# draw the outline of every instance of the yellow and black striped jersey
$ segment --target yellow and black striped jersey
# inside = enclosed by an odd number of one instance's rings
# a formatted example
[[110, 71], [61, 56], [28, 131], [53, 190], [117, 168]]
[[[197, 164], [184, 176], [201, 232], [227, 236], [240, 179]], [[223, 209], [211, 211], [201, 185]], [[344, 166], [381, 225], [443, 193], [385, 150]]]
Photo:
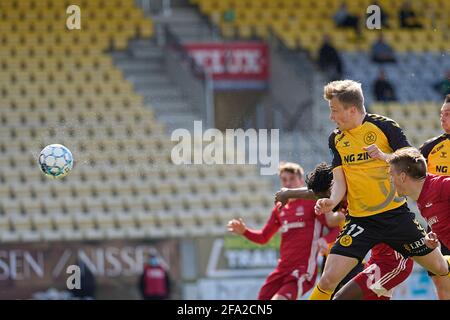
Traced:
[[428, 166], [428, 172], [439, 175], [450, 176], [450, 134], [444, 133], [425, 142], [420, 148], [420, 150], [424, 157], [426, 158]]
[[345, 175], [347, 186], [347, 198], [349, 215], [357, 217], [369, 216], [384, 212], [399, 207], [405, 203], [405, 198], [399, 197], [389, 175], [389, 165], [384, 161], [370, 158], [368, 154], [363, 148], [373, 144], [377, 145], [381, 151], [388, 154], [410, 145], [402, 130], [394, 120], [375, 114], [367, 114], [359, 127], [349, 130], [341, 131], [337, 129], [329, 136], [329, 147], [332, 154], [332, 168], [342, 167]]

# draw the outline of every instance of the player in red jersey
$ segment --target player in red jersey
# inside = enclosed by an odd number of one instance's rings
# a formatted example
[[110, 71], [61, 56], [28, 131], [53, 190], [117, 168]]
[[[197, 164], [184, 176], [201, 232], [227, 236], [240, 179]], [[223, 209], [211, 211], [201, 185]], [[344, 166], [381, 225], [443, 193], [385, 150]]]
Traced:
[[[388, 300], [392, 297], [393, 289], [407, 278], [411, 274], [413, 267], [413, 260], [409, 259], [405, 259], [402, 255], [392, 249], [387, 245], [382, 243], [372, 247], [371, 256], [363, 271], [359, 273], [349, 281], [339, 290], [339, 286], [333, 298], [337, 300], [355, 300], [359, 299], [370, 300]], [[307, 182], [308, 188], [318, 197], [323, 198], [330, 196], [330, 190], [333, 177], [331, 166], [321, 162], [307, 178]], [[294, 190], [288, 190], [284, 189], [276, 194], [276, 201], [280, 201], [282, 204], [289, 198], [300, 198], [311, 196], [305, 188], [301, 188]], [[330, 226], [342, 224], [343, 215], [333, 215], [327, 217], [327, 222]], [[346, 211], [346, 204], [344, 201], [340, 206], [339, 210]]]
[[[280, 259], [276, 268], [269, 276], [258, 294], [258, 300], [267, 300], [271, 299], [282, 300], [295, 300], [314, 287], [317, 274], [317, 259], [321, 243], [326, 244], [336, 238], [339, 228], [331, 229], [329, 233], [323, 237], [323, 230], [326, 225], [326, 217], [316, 217], [314, 210], [315, 200], [296, 199], [288, 202], [283, 208], [275, 207], [272, 211], [270, 218], [261, 230], [248, 229], [242, 219], [233, 219], [228, 224], [229, 231], [243, 236], [256, 243], [263, 244], [267, 243], [277, 231], [281, 229]], [[285, 163], [280, 166], [279, 173], [282, 186], [288, 188], [297, 188], [304, 186], [303, 170], [298, 164], [290, 163]]]
[[[425, 142], [419, 149], [427, 162], [429, 173], [445, 176], [450, 176], [450, 157], [448, 156], [450, 153], [450, 93], [445, 98], [445, 99], [440, 111], [440, 118], [441, 126], [444, 132], [444, 133]], [[450, 300], [450, 277], [445, 277], [437, 276], [429, 272], [431, 278], [435, 285], [437, 295], [440, 300]], [[450, 255], [450, 249], [441, 243], [440, 246], [441, 253], [444, 255]], [[432, 229], [428, 226], [428, 233]]]
[[[389, 160], [390, 165], [390, 173], [394, 184], [401, 195], [407, 196], [416, 201], [421, 214], [426, 220], [432, 231], [422, 240], [427, 244], [437, 247], [440, 242], [449, 249], [450, 243], [450, 177], [446, 176], [435, 175], [427, 172], [427, 166], [426, 161], [422, 154], [417, 149], [411, 148], [407, 148], [394, 153]], [[450, 292], [442, 292], [442, 290], [438, 290], [440, 299], [450, 299]], [[444, 256], [449, 264], [450, 270], [450, 256]], [[415, 246], [414, 242], [411, 246]]]
[[371, 256], [366, 265], [365, 269], [350, 281], [341, 289], [336, 294], [334, 300], [356, 300], [360, 299], [367, 300], [390, 300], [393, 294], [394, 288], [407, 279], [412, 272], [414, 263], [412, 259], [405, 258], [399, 253], [385, 244], [381, 243], [374, 246], [371, 250]]

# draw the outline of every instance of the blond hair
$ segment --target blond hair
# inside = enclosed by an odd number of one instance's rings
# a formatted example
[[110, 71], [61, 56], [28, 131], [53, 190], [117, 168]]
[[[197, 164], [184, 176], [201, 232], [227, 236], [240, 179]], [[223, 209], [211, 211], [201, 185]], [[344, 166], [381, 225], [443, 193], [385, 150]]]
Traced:
[[291, 162], [281, 162], [279, 166], [279, 174], [280, 176], [283, 172], [287, 172], [291, 173], [296, 174], [298, 175], [300, 179], [302, 179], [304, 174], [304, 170], [299, 164]]
[[361, 86], [361, 83], [351, 80], [341, 80], [339, 81], [334, 81], [327, 84], [324, 88], [324, 98], [329, 101], [335, 97], [343, 104], [346, 109], [354, 105], [359, 111], [363, 113], [365, 112], [364, 103], [364, 98]]

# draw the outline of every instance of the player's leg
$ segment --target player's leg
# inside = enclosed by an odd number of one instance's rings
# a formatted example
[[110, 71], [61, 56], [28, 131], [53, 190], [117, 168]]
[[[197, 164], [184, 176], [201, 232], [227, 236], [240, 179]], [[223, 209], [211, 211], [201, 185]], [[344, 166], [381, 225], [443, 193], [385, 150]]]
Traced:
[[424, 229], [415, 218], [415, 214], [410, 211], [408, 207], [405, 205], [397, 209], [384, 213], [384, 218], [389, 227], [388, 233], [386, 233], [384, 242], [400, 253], [405, 257], [411, 257], [416, 262], [435, 275], [446, 276], [450, 275], [450, 256], [443, 256], [439, 248], [433, 250], [427, 247], [424, 240], [426, 233]]
[[358, 263], [345, 277], [339, 284], [336, 288], [332, 297], [333, 298], [335, 293], [337, 293], [341, 288], [349, 282], [355, 277], [359, 274], [364, 271], [365, 267], [365, 263]]
[[421, 256], [419, 255], [411, 257], [423, 267], [432, 273], [436, 275], [443, 276], [450, 276], [450, 267], [449, 258], [445, 259], [438, 247], [431, 252], [427, 254]]
[[359, 262], [363, 260], [368, 251], [377, 243], [377, 237], [379, 233], [376, 222], [376, 218], [368, 217], [356, 218], [350, 216], [348, 221], [344, 227], [332, 248], [326, 262], [324, 271], [317, 285], [314, 289], [310, 296], [310, 300], [329, 300], [337, 287], [346, 276]]
[[330, 253], [327, 258], [324, 271], [317, 285], [314, 289], [310, 296], [309, 300], [327, 300], [331, 299], [332, 294], [338, 285], [345, 277], [358, 263], [358, 259], [341, 255]]
[[369, 268], [364, 269], [363, 265], [364, 264], [360, 263], [349, 273], [339, 285], [334, 294], [333, 300], [359, 300], [364, 299], [364, 288], [367, 288], [367, 281], [368, 279], [365, 271]]
[[[450, 278], [445, 276], [436, 276], [430, 273], [429, 274], [433, 282], [434, 283], [437, 295], [440, 300], [450, 300]], [[450, 250], [441, 243], [441, 253], [444, 255], [450, 255]]]
[[431, 277], [435, 286], [436, 292], [439, 300], [450, 300], [450, 277], [444, 276], [433, 276]]
[[361, 286], [360, 285], [355, 279], [353, 279], [348, 282], [339, 290], [335, 294], [333, 298], [333, 300], [362, 300], [364, 297], [364, 293]]

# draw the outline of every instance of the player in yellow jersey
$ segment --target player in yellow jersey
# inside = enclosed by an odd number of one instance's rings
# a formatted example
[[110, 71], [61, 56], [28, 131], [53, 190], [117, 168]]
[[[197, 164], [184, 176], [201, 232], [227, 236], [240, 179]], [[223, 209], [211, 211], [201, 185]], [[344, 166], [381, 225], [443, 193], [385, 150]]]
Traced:
[[[441, 125], [444, 131], [444, 133], [425, 142], [419, 149], [427, 161], [428, 172], [439, 175], [450, 176], [450, 94], [446, 96], [446, 97], [442, 106], [440, 116]], [[441, 277], [435, 276], [429, 273], [435, 285], [438, 297], [442, 300], [450, 300], [450, 278], [446, 277]], [[450, 255], [450, 249], [440, 243], [442, 255]]]
[[311, 294], [310, 299], [329, 299], [336, 287], [345, 276], [358, 262], [362, 260], [370, 249], [378, 243], [385, 243], [405, 257], [410, 257], [434, 274], [449, 275], [450, 265], [438, 249], [430, 249], [425, 244], [425, 232], [407, 206], [405, 198], [399, 197], [390, 179], [388, 159], [390, 154], [399, 149], [410, 146], [401, 128], [392, 120], [382, 116], [366, 113], [361, 84], [351, 80], [330, 82], [324, 89], [324, 96], [329, 102], [331, 120], [339, 127], [330, 135], [329, 144], [333, 159], [333, 183], [330, 197], [319, 199], [316, 204], [316, 214], [330, 212], [347, 195], [349, 217], [345, 226], [332, 248], [320, 281]]
[[446, 132], [425, 142], [419, 149], [427, 161], [428, 172], [439, 175], [450, 176], [450, 94], [446, 96], [441, 111], [440, 117], [442, 129]]

